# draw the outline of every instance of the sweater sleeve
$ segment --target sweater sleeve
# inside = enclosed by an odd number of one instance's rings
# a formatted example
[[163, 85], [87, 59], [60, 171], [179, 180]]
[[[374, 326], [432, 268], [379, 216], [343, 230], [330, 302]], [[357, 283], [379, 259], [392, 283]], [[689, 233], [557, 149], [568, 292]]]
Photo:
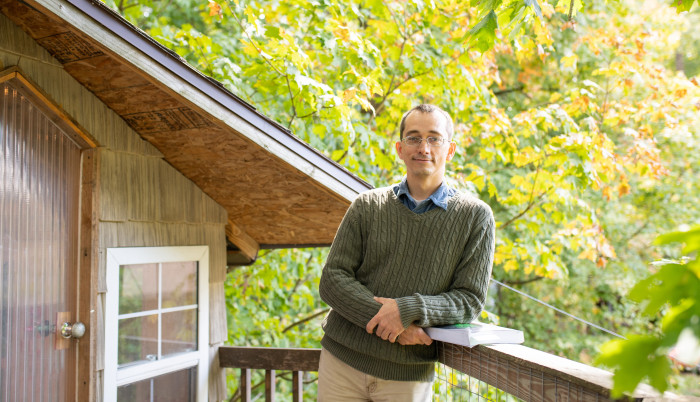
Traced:
[[320, 278], [319, 291], [322, 300], [343, 317], [354, 324], [364, 328], [369, 321], [381, 309], [381, 304], [373, 300], [374, 296], [370, 290], [356, 279], [355, 274], [363, 262], [364, 247], [360, 221], [360, 203], [357, 199], [347, 211], [336, 234]]
[[480, 217], [472, 232], [456, 268], [452, 283], [448, 291], [437, 295], [427, 295], [415, 294], [397, 299], [402, 322], [405, 328], [413, 322], [422, 327], [463, 323], [469, 323], [478, 316], [483, 309], [492, 269], [495, 245], [495, 224], [492, 212], [485, 204]]

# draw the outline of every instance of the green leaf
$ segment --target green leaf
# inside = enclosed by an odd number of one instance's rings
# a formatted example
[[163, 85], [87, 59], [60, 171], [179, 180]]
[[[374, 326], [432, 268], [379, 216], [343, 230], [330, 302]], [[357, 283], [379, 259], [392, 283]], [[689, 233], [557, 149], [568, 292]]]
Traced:
[[469, 31], [470, 39], [470, 43], [478, 50], [483, 53], [493, 47], [496, 36], [494, 31], [498, 28], [497, 17], [496, 13], [492, 10], [477, 24]]
[[673, 243], [685, 243], [685, 247], [683, 249], [683, 253], [687, 255], [695, 251], [700, 250], [700, 225], [697, 225], [686, 231], [678, 231], [665, 234], [658, 236], [655, 241], [656, 244], [663, 245]]
[[671, 5], [676, 8], [677, 12], [680, 13], [685, 11], [689, 11], [697, 0], [671, 0]]
[[269, 38], [280, 39], [282, 39], [279, 28], [271, 25], [267, 25], [265, 28], [265, 36]]
[[618, 398], [626, 392], [632, 392], [636, 387], [649, 372], [654, 372], [653, 377], [656, 382], [666, 384], [666, 378], [658, 378], [666, 372], [658, 366], [664, 363], [668, 366], [668, 360], [663, 356], [656, 355], [656, 351], [660, 345], [660, 339], [647, 335], [638, 335], [625, 340], [616, 339], [608, 342], [601, 346], [601, 353], [596, 360], [596, 364], [602, 364], [616, 368], [613, 378], [614, 386], [611, 393], [614, 398]]
[[525, 4], [530, 7], [532, 7], [535, 13], [540, 19], [543, 18], [542, 11], [539, 4], [537, 0], [525, 0]]

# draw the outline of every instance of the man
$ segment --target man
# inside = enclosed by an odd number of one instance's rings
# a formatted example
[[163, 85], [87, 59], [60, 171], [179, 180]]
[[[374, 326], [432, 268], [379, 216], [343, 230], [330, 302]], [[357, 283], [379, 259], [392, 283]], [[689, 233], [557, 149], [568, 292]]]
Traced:
[[350, 206], [337, 232], [321, 277], [320, 296], [332, 309], [324, 321], [318, 389], [318, 401], [429, 401], [432, 397], [432, 383], [438, 351], [422, 328], [431, 326], [469, 322], [478, 316], [483, 307], [492, 266], [494, 247], [494, 222], [491, 210], [485, 203], [448, 187], [444, 181], [446, 162], [454, 156], [456, 145], [452, 142], [453, 124], [450, 115], [434, 105], [420, 105], [405, 113], [400, 124], [400, 140], [396, 144], [396, 150], [406, 167], [406, 177], [399, 185], [364, 192]]

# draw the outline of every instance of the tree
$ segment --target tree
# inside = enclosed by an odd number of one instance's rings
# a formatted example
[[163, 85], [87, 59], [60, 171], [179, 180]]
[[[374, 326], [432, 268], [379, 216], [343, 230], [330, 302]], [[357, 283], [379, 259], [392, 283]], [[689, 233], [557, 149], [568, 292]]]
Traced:
[[[656, 2], [556, 1], [517, 0], [424, 2], [320, 0], [314, 2], [269, 0], [216, 2], [142, 0], [138, 3], [110, 3], [138, 26], [316, 148], [376, 186], [397, 182], [401, 176], [392, 148], [400, 115], [417, 102], [437, 103], [455, 116], [458, 152], [450, 167], [449, 184], [479, 196], [492, 206], [497, 220], [498, 238], [494, 277], [585, 319], [616, 331], [637, 332], [660, 331], [637, 314], [639, 308], [625, 300], [626, 292], [648, 271], [646, 262], [661, 256], [664, 250], [651, 244], [655, 236], [700, 217], [694, 184], [700, 180], [697, 136], [698, 82], [668, 68], [679, 45], [677, 32], [688, 27], [686, 15], [676, 13], [694, 5], [692, 0], [673, 1], [678, 10]], [[239, 297], [241, 289], [254, 293], [259, 306], [231, 306], [231, 340], [279, 345], [318, 345], [318, 314], [324, 311], [315, 290], [324, 250], [269, 252], [260, 264], [234, 270], [227, 288], [231, 297]], [[559, 318], [552, 310], [523, 302], [519, 295], [494, 287], [489, 308], [506, 325], [526, 329], [529, 346], [588, 362], [608, 336], [580, 323]], [[285, 302], [292, 292], [309, 299], [306, 305]], [[301, 270], [291, 281], [281, 281], [278, 271]], [[283, 333], [272, 329], [304, 321]], [[309, 260], [303, 269], [296, 264]]]

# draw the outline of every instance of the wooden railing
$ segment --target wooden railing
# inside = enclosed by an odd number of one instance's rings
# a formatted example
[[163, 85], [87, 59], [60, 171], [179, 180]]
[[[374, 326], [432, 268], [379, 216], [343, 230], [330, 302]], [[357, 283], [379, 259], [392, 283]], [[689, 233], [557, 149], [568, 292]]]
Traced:
[[239, 392], [241, 401], [250, 402], [252, 397], [251, 370], [257, 369], [265, 370], [265, 394], [267, 402], [275, 401], [275, 384], [277, 371], [292, 371], [293, 401], [300, 402], [303, 398], [303, 371], [314, 372], [318, 371], [320, 354], [320, 349], [261, 348], [247, 347], [219, 347], [219, 359], [221, 368], [241, 368]]
[[[526, 401], [610, 401], [610, 390], [612, 386], [612, 373], [603, 370], [520, 345], [482, 345], [472, 348], [446, 343], [438, 342], [438, 359], [441, 364], [477, 381]], [[241, 369], [240, 392], [241, 400], [247, 402], [252, 399], [251, 370], [256, 369], [265, 370], [266, 401], [275, 401], [275, 380], [277, 371], [293, 371], [293, 398], [294, 402], [302, 400], [302, 372], [318, 370], [320, 349], [303, 349], [220, 347], [219, 352], [220, 367]], [[660, 395], [648, 386], [642, 385], [627, 399], [636, 400], [660, 399]], [[478, 394], [478, 388], [466, 391], [472, 394]], [[448, 383], [447, 387], [460, 387], [460, 384]], [[674, 396], [664, 394], [664, 400]], [[455, 376], [448, 376], [450, 383]]]

